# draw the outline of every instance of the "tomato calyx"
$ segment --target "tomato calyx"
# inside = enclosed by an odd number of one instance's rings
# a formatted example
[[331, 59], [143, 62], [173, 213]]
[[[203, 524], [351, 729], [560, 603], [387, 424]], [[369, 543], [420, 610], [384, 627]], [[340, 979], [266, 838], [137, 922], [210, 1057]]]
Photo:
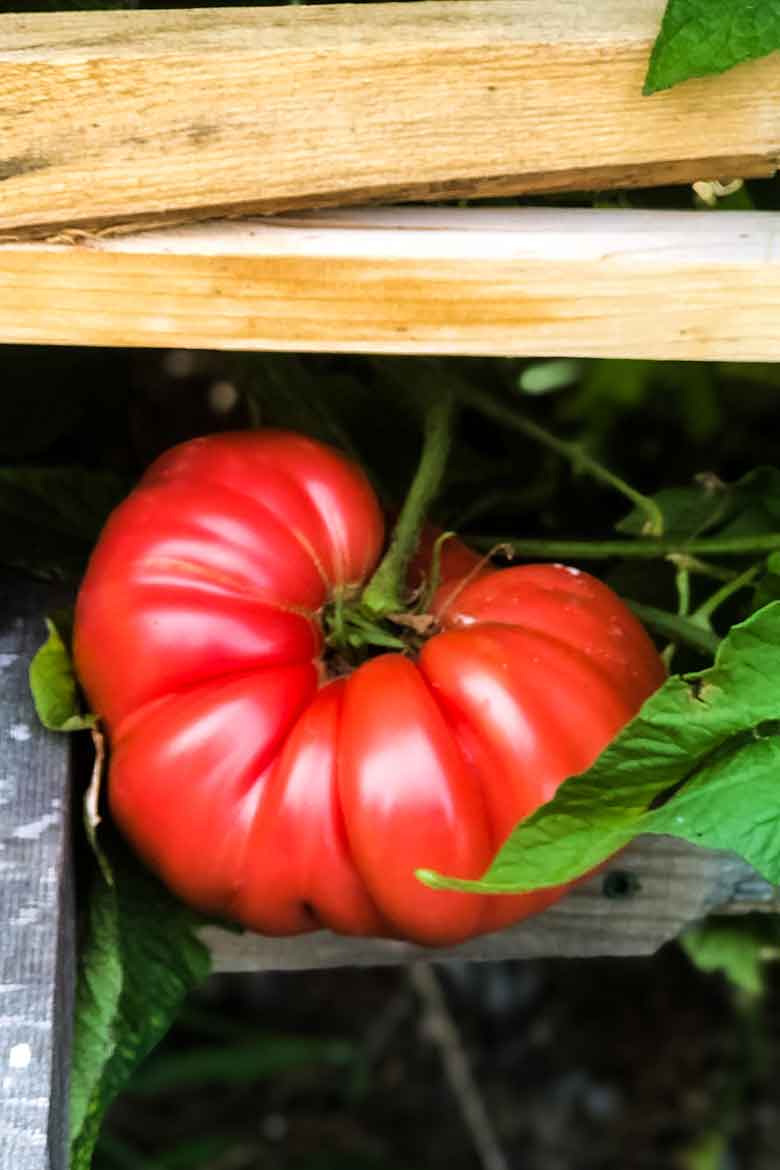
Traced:
[[325, 634], [326, 652], [324, 658], [328, 676], [332, 678], [349, 673], [363, 662], [380, 653], [395, 652], [415, 657], [426, 640], [438, 631], [438, 623], [433, 615], [414, 608], [404, 611], [377, 616], [366, 610], [361, 601], [345, 601], [343, 597], [335, 596], [322, 613], [322, 623]]

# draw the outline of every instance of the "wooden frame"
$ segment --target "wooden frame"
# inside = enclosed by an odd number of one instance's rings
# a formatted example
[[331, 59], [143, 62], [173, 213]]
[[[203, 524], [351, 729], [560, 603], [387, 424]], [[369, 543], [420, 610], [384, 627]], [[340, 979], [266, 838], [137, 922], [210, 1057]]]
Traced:
[[780, 157], [780, 70], [775, 56], [647, 98], [640, 93], [649, 53], [659, 26], [665, 0], [604, 0], [584, 6], [577, 0], [431, 0], [424, 4], [374, 4], [175, 11], [82, 12], [4, 16], [0, 32], [0, 231], [11, 232], [164, 217], [198, 217], [339, 204], [632, 186], [773, 173]]
[[778, 360], [780, 348], [780, 214], [472, 208], [417, 208], [319, 213], [152, 231], [125, 237], [75, 236], [75, 242], [33, 242], [0, 244], [0, 340], [8, 342], [401, 353], [526, 355], [553, 354], [664, 359]]
[[712, 913], [729, 914], [780, 910], [779, 894], [744, 862], [730, 855], [699, 849], [668, 837], [646, 837], [637, 840], [597, 875], [576, 888], [542, 915], [495, 934], [481, 937], [456, 947], [439, 950], [386, 940], [345, 938], [326, 931], [294, 938], [275, 939], [212, 928], [202, 931], [216, 971], [298, 970], [340, 966], [393, 965], [423, 959], [427, 961], [525, 959], [552, 957], [638, 956], [652, 954], [691, 925]]
[[64, 1170], [67, 1165], [67, 1099], [75, 958], [75, 922], [70, 844], [69, 737], [44, 733], [33, 710], [27, 678], [30, 659], [46, 634], [42, 618], [54, 600], [51, 589], [25, 581], [24, 589], [0, 578], [0, 1102], [0, 1170]]
[[[773, 57], [645, 99], [640, 92], [664, 0], [603, 0], [584, 15], [578, 0], [431, 0], [424, 4], [325, 5], [231, 10], [86, 12], [9, 16], [0, 29], [0, 327], [0, 342], [534, 356], [540, 354], [693, 359], [774, 360], [780, 356], [778, 217], [531, 209], [428, 209], [292, 214], [272, 219], [221, 222], [211, 217], [394, 198], [422, 200], [771, 174], [780, 158], [780, 68]], [[124, 233], [183, 220], [190, 226]]]
[[[780, 216], [515, 209], [428, 209], [339, 212], [299, 211], [331, 205], [622, 187], [774, 173], [780, 156], [780, 70], [774, 57], [646, 99], [640, 86], [664, 0], [602, 0], [585, 11], [577, 0], [433, 0], [427, 3], [174, 12], [92, 12], [4, 16], [0, 41], [0, 342], [425, 353], [777, 360], [780, 356]], [[0, 804], [4, 810], [0, 832], [0, 1053], [3, 1105], [0, 1121], [0, 1170], [65, 1170], [67, 1070], [74, 962], [72, 875], [69, 854], [68, 743], [38, 728], [27, 696], [26, 665], [40, 638], [50, 595], [42, 588], [0, 582]], [[649, 953], [706, 913], [778, 908], [776, 893], [739, 861], [663, 839], [647, 839], [539, 919], [446, 952], [318, 934], [288, 941], [204, 931], [217, 970], [278, 970], [430, 960]], [[606, 897], [610, 874], [629, 874], [622, 897]], [[287, 210], [286, 216], [233, 222], [237, 216]]]

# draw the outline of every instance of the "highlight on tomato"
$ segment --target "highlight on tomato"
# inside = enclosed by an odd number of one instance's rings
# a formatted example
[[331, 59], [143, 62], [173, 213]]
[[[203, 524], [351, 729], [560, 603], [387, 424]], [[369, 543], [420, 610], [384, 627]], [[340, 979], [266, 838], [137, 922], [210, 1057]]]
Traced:
[[414, 877], [420, 867], [466, 878], [480, 877], [515, 824], [552, 796], [563, 779], [586, 768], [664, 679], [663, 665], [644, 629], [610, 588], [584, 572], [551, 563], [494, 569], [456, 540], [427, 544], [411, 573], [434, 566], [423, 612], [404, 610], [402, 596], [420, 526], [399, 538], [403, 517], [379, 570], [386, 535], [378, 502], [364, 473], [343, 455], [311, 439], [288, 432], [256, 431], [197, 438], [162, 455], [109, 520], [93, 555], [77, 602], [74, 649], [79, 680], [110, 736], [109, 801], [113, 816], [142, 857], [183, 900], [204, 912], [266, 934], [285, 935], [326, 927], [345, 934], [389, 936], [440, 946], [495, 930], [542, 910], [565, 890], [494, 896], [429, 889]]

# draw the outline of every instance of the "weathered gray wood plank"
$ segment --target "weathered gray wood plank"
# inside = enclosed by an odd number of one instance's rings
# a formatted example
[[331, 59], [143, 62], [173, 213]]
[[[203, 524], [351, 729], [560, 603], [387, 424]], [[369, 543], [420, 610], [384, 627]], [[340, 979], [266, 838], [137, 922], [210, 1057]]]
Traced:
[[423, 958], [440, 962], [448, 959], [493, 960], [516, 958], [626, 956], [651, 954], [689, 925], [711, 913], [778, 908], [772, 888], [756, 876], [750, 867], [732, 855], [697, 849], [670, 837], [645, 837], [633, 843], [602, 871], [574, 889], [568, 896], [541, 915], [502, 932], [478, 938], [460, 946], [438, 950], [385, 940], [343, 938], [325, 931], [293, 938], [274, 939], [211, 928], [202, 931], [217, 971], [298, 970], [319, 967], [390, 965]]
[[30, 658], [46, 633], [41, 618], [50, 606], [51, 590], [34, 583], [0, 578], [0, 1170], [66, 1170], [67, 1079], [70, 1050], [74, 958], [74, 940], [68, 792], [69, 760], [68, 737], [45, 732], [37, 723], [26, 680]]

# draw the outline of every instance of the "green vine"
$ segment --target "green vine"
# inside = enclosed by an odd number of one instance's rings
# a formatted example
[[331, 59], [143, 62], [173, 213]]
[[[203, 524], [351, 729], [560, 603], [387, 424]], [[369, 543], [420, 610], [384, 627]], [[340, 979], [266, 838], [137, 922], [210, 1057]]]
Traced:
[[409, 563], [416, 551], [429, 508], [440, 488], [450, 450], [454, 413], [454, 400], [450, 392], [441, 392], [433, 398], [425, 413], [423, 448], [419, 465], [400, 514], [387, 552], [362, 594], [359, 605], [365, 612], [379, 618], [403, 609], [406, 602], [406, 580]]

